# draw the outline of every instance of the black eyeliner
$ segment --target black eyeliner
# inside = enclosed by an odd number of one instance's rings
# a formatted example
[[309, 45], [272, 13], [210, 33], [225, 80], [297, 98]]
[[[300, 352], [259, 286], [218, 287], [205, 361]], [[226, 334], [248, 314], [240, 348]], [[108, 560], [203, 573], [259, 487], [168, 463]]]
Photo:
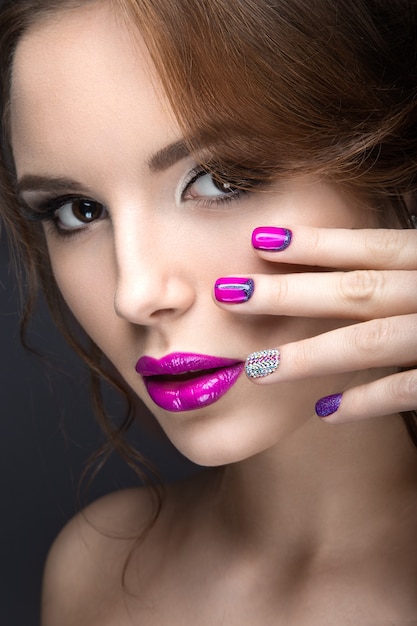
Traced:
[[184, 182], [183, 189], [181, 193], [181, 199], [184, 201], [189, 201], [183, 197], [187, 192], [198, 179], [206, 175], [212, 176], [214, 184], [218, 183], [223, 184], [230, 183], [230, 190], [217, 188], [224, 194], [222, 195], [203, 198], [195, 198], [188, 200], [193, 202], [199, 207], [204, 209], [215, 208], [219, 208], [224, 204], [238, 200], [257, 188], [262, 182], [253, 180], [251, 181], [242, 179], [238, 181], [234, 180], [232, 175], [228, 181], [227, 171], [217, 172], [210, 162], [204, 165], [199, 164], [190, 171]]
[[41, 202], [37, 202], [33, 207], [23, 200], [20, 205], [21, 212], [24, 216], [24, 217], [30, 221], [54, 221], [54, 214], [67, 203], [82, 199], [83, 199], [83, 196], [71, 194], [67, 195], [49, 198]]
[[105, 210], [104, 206], [89, 198], [84, 195], [78, 194], [67, 194], [48, 198], [41, 201], [34, 201], [32, 207], [26, 200], [21, 199], [20, 210], [26, 220], [31, 221], [44, 223], [49, 232], [55, 236], [65, 240], [79, 235], [90, 227], [90, 222], [78, 227], [65, 227], [61, 225], [58, 213], [64, 206], [75, 202], [86, 202], [95, 204], [99, 204]]

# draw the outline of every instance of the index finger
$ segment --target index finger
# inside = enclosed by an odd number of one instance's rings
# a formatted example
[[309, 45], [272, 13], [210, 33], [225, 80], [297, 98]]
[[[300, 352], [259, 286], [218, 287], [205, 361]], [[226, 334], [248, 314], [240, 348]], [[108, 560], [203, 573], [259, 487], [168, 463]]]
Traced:
[[[409, 270], [417, 268], [417, 229], [339, 229], [317, 228], [298, 225], [292, 232], [291, 244], [280, 252], [264, 250], [256, 248], [258, 254], [267, 261], [343, 269], [386, 269]], [[277, 227], [281, 232], [283, 227]]]

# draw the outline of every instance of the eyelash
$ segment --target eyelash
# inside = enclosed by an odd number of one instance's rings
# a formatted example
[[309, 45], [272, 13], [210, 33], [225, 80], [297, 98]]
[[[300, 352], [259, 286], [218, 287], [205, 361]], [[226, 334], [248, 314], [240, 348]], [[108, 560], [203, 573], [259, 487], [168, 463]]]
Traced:
[[23, 202], [22, 210], [29, 221], [43, 222], [52, 229], [54, 233], [63, 238], [69, 238], [80, 234], [93, 223], [100, 220], [93, 220], [90, 224], [88, 223], [84, 226], [76, 228], [67, 228], [60, 226], [59, 219], [57, 215], [58, 210], [62, 209], [65, 205], [76, 202], [88, 202], [96, 206], [100, 206], [105, 213], [106, 210], [104, 205], [90, 198], [78, 195], [70, 194], [54, 198], [50, 198], [32, 207]]
[[[218, 189], [225, 195], [214, 196], [205, 199], [201, 198], [194, 198], [193, 200], [198, 208], [213, 208], [213, 204], [216, 207], [236, 200], [241, 198], [244, 194], [248, 193], [248, 189], [238, 188], [237, 185], [230, 184], [230, 186], [233, 190], [229, 191]], [[181, 199], [183, 199], [186, 193], [198, 180], [206, 175], [211, 175], [214, 182], [215, 178], [215, 170], [210, 168], [208, 164], [207, 169], [197, 165], [189, 174], [183, 185], [183, 189], [181, 193]], [[226, 176], [222, 176], [224, 180], [230, 183], [232, 181], [228, 181]], [[246, 186], [249, 186], [248, 181], [239, 181], [242, 183], [246, 182]], [[250, 186], [255, 187], [256, 183], [252, 182]], [[217, 182], [221, 182], [219, 178]]]
[[[73, 237], [80, 234], [90, 227], [94, 223], [104, 218], [100, 217], [91, 221], [84, 226], [72, 228], [64, 228], [60, 224], [57, 212], [66, 205], [75, 202], [89, 202], [98, 207], [101, 207], [103, 213], [106, 214], [106, 209], [104, 205], [90, 198], [78, 195], [69, 194], [54, 198], [50, 198], [32, 207], [23, 202], [22, 208], [28, 220], [35, 221], [39, 221], [45, 223], [52, 228], [54, 233], [63, 238]], [[183, 202], [192, 201], [199, 208], [207, 209], [212, 208], [217, 208], [221, 206], [235, 201], [250, 193], [252, 189], [260, 184], [256, 181], [238, 181], [243, 186], [244, 184], [246, 188], [240, 188], [236, 185], [230, 183], [231, 191], [222, 191], [219, 187], [219, 191], [222, 195], [203, 198], [194, 198], [184, 199], [186, 194], [199, 179], [206, 175], [211, 175], [214, 181], [216, 180], [215, 176], [215, 172], [211, 171], [209, 165], [206, 169], [200, 166], [196, 166], [188, 175], [183, 184], [183, 188], [180, 195]], [[221, 183], [222, 179], [227, 181], [227, 177], [223, 176], [216, 181]]]

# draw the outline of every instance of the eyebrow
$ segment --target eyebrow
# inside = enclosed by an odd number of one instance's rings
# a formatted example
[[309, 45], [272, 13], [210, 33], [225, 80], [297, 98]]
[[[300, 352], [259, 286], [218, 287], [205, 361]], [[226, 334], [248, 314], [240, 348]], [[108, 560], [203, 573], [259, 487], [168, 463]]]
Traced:
[[179, 161], [190, 155], [190, 151], [184, 141], [180, 140], [169, 145], [163, 148], [150, 157], [150, 158], [147, 162], [149, 169], [153, 172], [159, 172], [169, 168]]
[[[36, 191], [66, 191], [70, 190], [83, 193], [89, 192], [89, 189], [74, 180], [61, 177], [53, 177], [28, 174], [18, 180], [15, 187], [17, 195], [20, 196], [25, 192]], [[147, 164], [151, 172], [155, 173], [163, 171], [174, 165], [174, 164], [190, 155], [190, 151], [184, 141], [180, 140], [169, 145], [156, 152], [147, 160]]]
[[70, 191], [68, 190], [85, 193], [90, 190], [78, 182], [73, 180], [60, 177], [53, 177], [28, 174], [19, 179], [16, 184], [15, 188], [17, 196], [21, 196], [24, 192], [35, 191]]

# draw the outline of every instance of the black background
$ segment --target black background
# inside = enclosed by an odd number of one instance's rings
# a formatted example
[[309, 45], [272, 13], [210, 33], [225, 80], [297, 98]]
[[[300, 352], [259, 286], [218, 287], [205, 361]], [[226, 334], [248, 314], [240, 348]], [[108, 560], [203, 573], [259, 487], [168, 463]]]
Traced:
[[[39, 622], [39, 608], [42, 571], [48, 549], [58, 532], [77, 510], [77, 494], [79, 477], [90, 454], [98, 447], [101, 437], [90, 408], [87, 377], [85, 367], [66, 345], [54, 327], [42, 302], [31, 327], [30, 340], [51, 360], [48, 364], [24, 351], [19, 342], [19, 306], [15, 278], [11, 272], [5, 236], [0, 238], [0, 458], [1, 503], [0, 520], [0, 626], [37, 626]], [[174, 480], [195, 470], [191, 463], [182, 458], [163, 437], [138, 429], [132, 435], [134, 441], [140, 441], [141, 452], [156, 463], [166, 480]], [[137, 480], [121, 462], [114, 458], [95, 481], [91, 493], [91, 499], [124, 486], [137, 485]]]

